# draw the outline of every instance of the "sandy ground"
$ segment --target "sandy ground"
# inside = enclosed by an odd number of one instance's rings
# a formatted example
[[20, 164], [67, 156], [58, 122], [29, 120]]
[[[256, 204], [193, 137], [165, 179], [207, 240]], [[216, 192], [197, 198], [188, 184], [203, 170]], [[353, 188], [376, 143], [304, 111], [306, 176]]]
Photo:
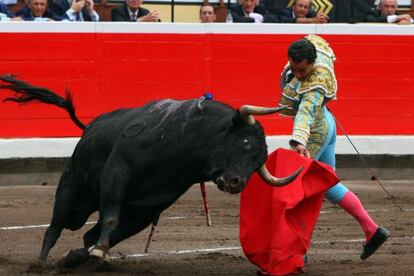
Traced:
[[[95, 272], [91, 275], [256, 275], [257, 268], [246, 259], [241, 250], [238, 238], [239, 196], [226, 194], [220, 191], [212, 184], [207, 184], [213, 226], [206, 226], [199, 186], [195, 185], [171, 207], [163, 213], [148, 255], [142, 254], [149, 231], [149, 227], [132, 238], [122, 242], [111, 250], [112, 258], [110, 270], [106, 272]], [[385, 226], [392, 232], [392, 236], [375, 255], [365, 261], [360, 261], [359, 257], [362, 247], [363, 233], [356, 221], [340, 209], [325, 202], [315, 230], [306, 275], [414, 275], [414, 181], [384, 181], [386, 186], [394, 195], [404, 211], [400, 211], [384, 194], [374, 181], [349, 181], [344, 183], [357, 193], [376, 221]], [[13, 275], [26, 273], [29, 264], [35, 260], [40, 249], [45, 226], [50, 220], [56, 186], [0, 186], [0, 275]], [[82, 247], [82, 234], [91, 227], [90, 223], [77, 232], [64, 231], [50, 255], [49, 262], [54, 264], [67, 250]], [[62, 271], [50, 270], [40, 275], [51, 275], [63, 273], [74, 275], [85, 275], [85, 271], [70, 270]], [[97, 215], [93, 215], [89, 221], [95, 221]], [[16, 229], [10, 226], [25, 226]]]

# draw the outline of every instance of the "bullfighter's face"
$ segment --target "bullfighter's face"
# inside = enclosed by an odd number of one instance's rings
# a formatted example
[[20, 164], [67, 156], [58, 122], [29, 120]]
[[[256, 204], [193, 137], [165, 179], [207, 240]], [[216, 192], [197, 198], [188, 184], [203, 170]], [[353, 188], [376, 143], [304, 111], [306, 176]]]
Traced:
[[312, 72], [314, 68], [314, 63], [309, 63], [307, 59], [305, 59], [299, 62], [295, 62], [290, 58], [289, 57], [289, 61], [292, 73], [293, 73], [298, 80], [302, 81], [306, 79]]

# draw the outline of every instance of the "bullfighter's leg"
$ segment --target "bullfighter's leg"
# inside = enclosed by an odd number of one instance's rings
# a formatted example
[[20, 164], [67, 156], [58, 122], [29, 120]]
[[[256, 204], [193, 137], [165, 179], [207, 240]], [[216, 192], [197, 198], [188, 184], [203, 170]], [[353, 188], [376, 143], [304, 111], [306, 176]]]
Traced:
[[109, 254], [108, 254], [110, 246], [109, 241], [110, 234], [119, 226], [120, 215], [122, 204], [124, 203], [126, 190], [130, 180], [130, 170], [128, 165], [121, 160], [113, 158], [110, 160], [106, 164], [101, 177], [100, 210], [100, 215], [102, 219], [100, 236], [94, 248], [90, 253], [90, 255], [103, 259], [105, 261], [109, 261]]

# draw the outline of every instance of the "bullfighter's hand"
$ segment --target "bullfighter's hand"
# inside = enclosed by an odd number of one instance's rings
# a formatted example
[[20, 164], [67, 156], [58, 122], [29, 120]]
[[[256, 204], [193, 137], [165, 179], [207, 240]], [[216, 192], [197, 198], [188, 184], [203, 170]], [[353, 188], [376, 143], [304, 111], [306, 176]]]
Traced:
[[302, 156], [310, 158], [311, 157], [310, 153], [307, 148], [303, 145], [298, 143], [295, 147], [294, 145], [294, 149]]

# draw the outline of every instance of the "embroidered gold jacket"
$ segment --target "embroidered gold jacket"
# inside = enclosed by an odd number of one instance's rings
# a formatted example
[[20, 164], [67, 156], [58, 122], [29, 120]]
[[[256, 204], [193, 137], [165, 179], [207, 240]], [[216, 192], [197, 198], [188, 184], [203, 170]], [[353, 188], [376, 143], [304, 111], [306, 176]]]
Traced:
[[288, 106], [287, 110], [281, 112], [282, 115], [295, 117], [295, 120], [291, 140], [298, 142], [306, 146], [314, 158], [326, 138], [328, 129], [323, 110], [328, 101], [336, 99], [337, 87], [337, 83], [334, 71], [334, 66], [335, 56], [327, 41], [316, 35], [310, 35], [305, 37], [315, 45], [317, 52], [317, 57], [314, 67], [314, 71], [303, 81], [299, 81], [295, 76], [288, 84], [286, 76], [290, 69], [288, 63], [282, 73], [282, 78], [281, 83], [283, 87], [283, 92], [279, 102], [279, 106]]

